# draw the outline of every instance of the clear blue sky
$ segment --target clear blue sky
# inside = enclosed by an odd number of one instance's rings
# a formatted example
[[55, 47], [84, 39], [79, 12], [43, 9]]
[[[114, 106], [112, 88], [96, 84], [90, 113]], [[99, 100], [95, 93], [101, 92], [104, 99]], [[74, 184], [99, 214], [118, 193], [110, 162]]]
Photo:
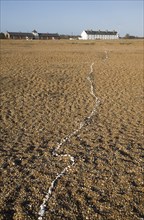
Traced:
[[39, 32], [48, 32], [52, 33], [56, 32], [60, 34], [80, 34], [84, 29], [103, 30], [115, 30], [119, 32], [121, 37], [128, 33], [131, 35], [140, 36], [144, 36], [143, 23], [143, 8], [144, 4], [143, 0], [99, 0], [92, 1], [88, 0], [82, 1], [72, 1], [68, 0], [63, 1], [33, 0], [0, 0], [1, 8], [1, 32], [10, 31], [16, 31], [31, 32], [34, 28]]

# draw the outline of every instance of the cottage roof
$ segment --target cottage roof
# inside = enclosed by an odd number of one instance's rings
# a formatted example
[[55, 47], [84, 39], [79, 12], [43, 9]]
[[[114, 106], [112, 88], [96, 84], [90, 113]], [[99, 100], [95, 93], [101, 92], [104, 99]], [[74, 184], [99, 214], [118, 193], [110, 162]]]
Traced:
[[36, 33], [37, 33], [37, 31], [35, 29], [31, 32]]
[[50, 35], [47, 33], [39, 33], [39, 37], [48, 37]]
[[9, 34], [14, 37], [32, 37], [30, 38], [34, 37], [34, 33], [36, 33], [40, 36], [38, 37], [59, 37], [59, 34], [57, 33], [38, 33], [34, 30], [32, 33], [22, 32], [6, 32]]
[[24, 37], [33, 37], [33, 34], [32, 33], [22, 32], [8, 32], [11, 36]]
[[115, 31], [99, 31], [101, 30], [97, 31], [89, 30], [85, 30], [85, 32], [89, 35], [115, 35], [118, 33]]
[[59, 34], [57, 33], [39, 33], [39, 36], [42, 37], [59, 37]]
[[59, 37], [59, 34], [57, 33], [49, 33], [47, 34], [51, 37]]

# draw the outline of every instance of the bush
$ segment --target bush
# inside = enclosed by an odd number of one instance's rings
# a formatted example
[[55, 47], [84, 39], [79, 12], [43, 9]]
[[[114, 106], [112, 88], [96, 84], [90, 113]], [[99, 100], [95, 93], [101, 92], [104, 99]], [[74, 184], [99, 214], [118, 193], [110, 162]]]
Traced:
[[6, 39], [4, 33], [0, 33], [0, 39]]

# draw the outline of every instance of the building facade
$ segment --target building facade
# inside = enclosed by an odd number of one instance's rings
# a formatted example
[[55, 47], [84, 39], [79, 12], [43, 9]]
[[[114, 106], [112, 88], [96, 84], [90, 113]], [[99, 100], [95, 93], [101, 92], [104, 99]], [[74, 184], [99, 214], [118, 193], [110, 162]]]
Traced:
[[97, 31], [89, 30], [85, 30], [81, 33], [81, 37], [78, 39], [85, 40], [94, 40], [98, 39], [107, 40], [113, 39], [111, 40], [118, 39], [119, 39], [119, 35], [118, 32], [114, 31], [99, 31], [101, 30]]

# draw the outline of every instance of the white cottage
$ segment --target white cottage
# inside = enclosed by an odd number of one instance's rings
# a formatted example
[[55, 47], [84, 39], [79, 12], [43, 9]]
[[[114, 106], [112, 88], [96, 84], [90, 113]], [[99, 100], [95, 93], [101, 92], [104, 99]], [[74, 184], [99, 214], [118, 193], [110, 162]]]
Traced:
[[81, 34], [81, 38], [78, 39], [85, 40], [90, 40], [103, 39], [107, 39], [105, 40], [110, 39], [119, 39], [119, 36], [117, 32], [115, 31], [99, 31], [101, 30], [97, 31], [89, 30], [84, 30]]
[[34, 39], [39, 39], [39, 35], [37, 31], [35, 30], [33, 30], [32, 33], [34, 35]]

